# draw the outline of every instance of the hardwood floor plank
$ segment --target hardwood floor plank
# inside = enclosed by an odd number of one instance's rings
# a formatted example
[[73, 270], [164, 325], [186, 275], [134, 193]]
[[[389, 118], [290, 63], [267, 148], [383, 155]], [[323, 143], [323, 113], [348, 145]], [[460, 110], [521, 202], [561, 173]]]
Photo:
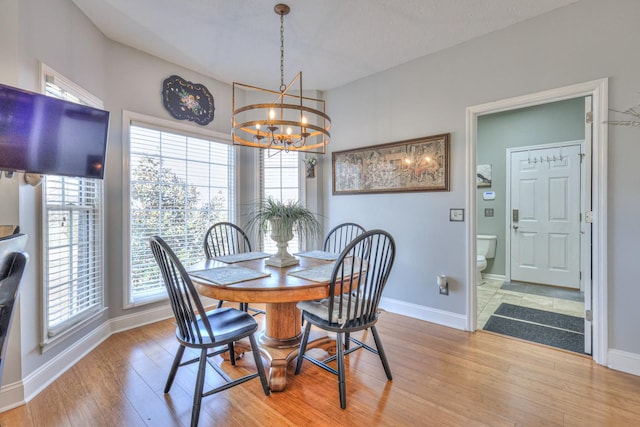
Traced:
[[[292, 364], [288, 368], [289, 382], [285, 391], [265, 396], [257, 379], [203, 399], [200, 426], [323, 426], [346, 425], [385, 426], [423, 425], [452, 426], [573, 426], [640, 425], [640, 378], [597, 365], [587, 357], [488, 333], [469, 333], [389, 313], [383, 313], [377, 326], [395, 379], [388, 382], [378, 356], [365, 351], [352, 353], [347, 360], [347, 410], [340, 410], [337, 377], [308, 362], [304, 363], [300, 375], [294, 375]], [[2, 426], [48, 427], [121, 426], [127, 427], [188, 426], [190, 421], [196, 365], [190, 365], [179, 370], [170, 393], [164, 394], [164, 384], [177, 347], [174, 322], [168, 320], [113, 335], [24, 406], [0, 414]], [[212, 359], [233, 377], [255, 370], [251, 355], [245, 355], [234, 367], [219, 357]], [[206, 388], [218, 384], [221, 380], [211, 369], [205, 377]], [[373, 345], [371, 333], [363, 335], [363, 341]]]

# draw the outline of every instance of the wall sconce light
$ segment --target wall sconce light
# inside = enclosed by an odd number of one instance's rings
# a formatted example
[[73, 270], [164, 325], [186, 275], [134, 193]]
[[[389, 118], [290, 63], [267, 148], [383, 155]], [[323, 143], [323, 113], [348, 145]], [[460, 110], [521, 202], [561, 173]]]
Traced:
[[439, 289], [439, 293], [442, 295], [449, 295], [448, 281], [446, 275], [438, 275], [437, 278], [437, 284]]

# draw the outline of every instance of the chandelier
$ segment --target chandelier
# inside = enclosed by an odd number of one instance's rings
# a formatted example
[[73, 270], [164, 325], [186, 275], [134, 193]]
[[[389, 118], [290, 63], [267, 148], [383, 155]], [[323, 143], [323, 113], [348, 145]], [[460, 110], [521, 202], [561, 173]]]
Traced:
[[284, 82], [284, 17], [291, 10], [287, 4], [277, 4], [274, 8], [275, 13], [280, 16], [280, 83], [279, 92], [235, 82], [233, 84], [232, 144], [267, 149], [281, 150], [286, 152], [297, 151], [325, 154], [325, 147], [330, 138], [331, 119], [325, 112], [325, 100], [303, 96], [302, 79], [302, 72], [298, 73], [287, 86]]

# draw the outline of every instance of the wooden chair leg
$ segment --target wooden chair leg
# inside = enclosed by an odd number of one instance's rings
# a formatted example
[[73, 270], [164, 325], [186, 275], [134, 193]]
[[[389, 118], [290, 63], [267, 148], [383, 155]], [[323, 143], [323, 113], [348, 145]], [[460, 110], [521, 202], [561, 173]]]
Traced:
[[340, 399], [340, 405], [342, 409], [346, 409], [346, 382], [344, 353], [343, 340], [343, 333], [337, 333], [336, 341], [337, 357], [337, 362], [338, 380]]
[[168, 376], [165, 386], [164, 393], [168, 393], [169, 392], [175, 377], [177, 371], [179, 366], [185, 350], [185, 346], [180, 345], [177, 351]]
[[295, 371], [295, 375], [298, 375], [300, 371], [302, 363], [304, 359], [304, 353], [305, 353], [311, 327], [311, 323], [307, 322], [304, 330], [297, 359]]
[[207, 364], [207, 349], [203, 348], [201, 351], [197, 376], [195, 388], [194, 392], [192, 413], [191, 422], [191, 427], [197, 427], [201, 406], [201, 402], [203, 395], [203, 391], [205, 375], [205, 372]]
[[383, 346], [375, 326], [372, 326], [371, 328], [376, 346], [378, 351], [379, 356], [383, 365], [386, 375], [389, 380], [392, 380], [392, 375], [390, 369]]
[[221, 308], [224, 302], [223, 300], [219, 300], [217, 306], [218, 309]]

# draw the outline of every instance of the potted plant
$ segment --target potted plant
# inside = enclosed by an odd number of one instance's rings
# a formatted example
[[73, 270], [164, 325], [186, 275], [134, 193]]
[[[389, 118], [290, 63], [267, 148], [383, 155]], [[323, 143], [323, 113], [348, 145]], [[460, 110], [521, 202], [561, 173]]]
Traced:
[[290, 201], [284, 202], [271, 198], [267, 198], [256, 206], [253, 212], [249, 213], [249, 228], [257, 228], [262, 231], [270, 231], [270, 236], [277, 244], [278, 252], [266, 260], [266, 264], [279, 267], [283, 267], [298, 264], [298, 260], [287, 252], [288, 243], [293, 237], [294, 230], [302, 238], [307, 237], [312, 238], [321, 236], [322, 226], [314, 214], [297, 202]]

